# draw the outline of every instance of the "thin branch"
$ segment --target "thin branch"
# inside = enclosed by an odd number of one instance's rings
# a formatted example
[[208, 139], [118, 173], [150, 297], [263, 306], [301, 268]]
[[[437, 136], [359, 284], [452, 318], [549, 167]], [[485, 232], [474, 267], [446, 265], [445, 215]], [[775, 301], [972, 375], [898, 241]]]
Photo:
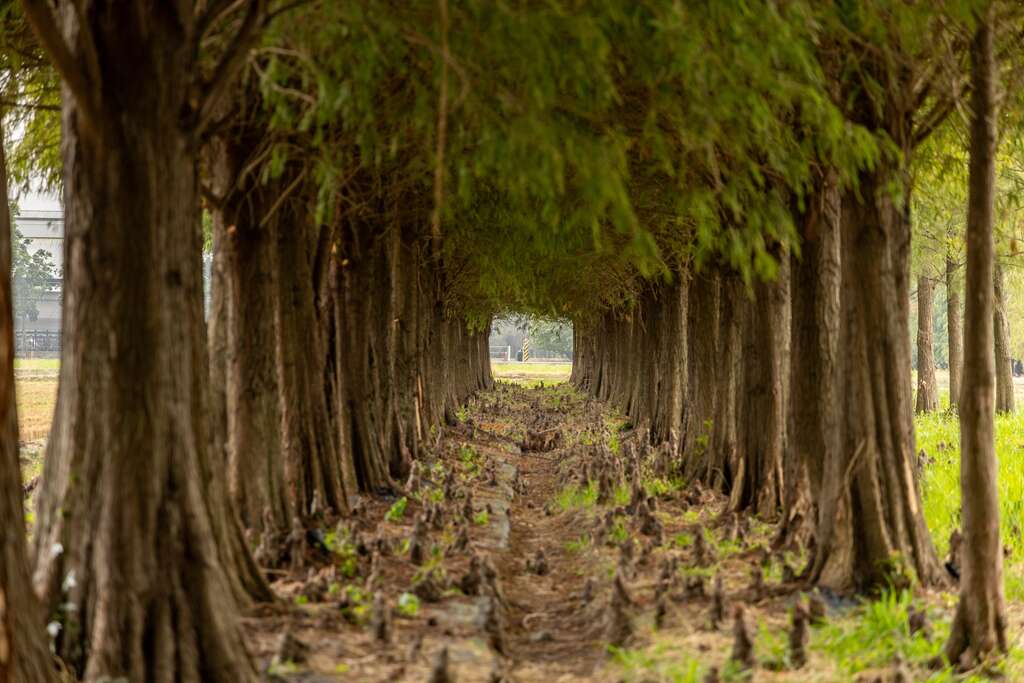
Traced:
[[53, 111], [57, 112], [61, 111], [61, 107], [57, 105], [36, 104], [5, 99], [0, 99], [0, 107], [20, 109], [35, 111]]
[[[45, 51], [50, 55], [57, 70], [61, 74], [80, 110], [82, 126], [96, 134], [101, 130], [101, 108], [90, 83], [88, 74], [80, 68], [78, 63], [57, 27], [56, 20], [46, 0], [21, 0], [22, 7], [28, 20]], [[79, 25], [79, 31], [88, 32], [87, 26]]]
[[260, 222], [260, 227], [264, 227], [269, 221], [288, 197], [299, 185], [306, 175], [306, 168], [304, 167], [294, 180], [285, 188], [269, 209]]
[[195, 112], [194, 131], [197, 136], [201, 136], [213, 117], [216, 110], [234, 78], [245, 62], [248, 51], [258, 38], [260, 30], [265, 22], [264, 0], [252, 0], [241, 25], [215, 69], [211, 78], [202, 88], [203, 93]]

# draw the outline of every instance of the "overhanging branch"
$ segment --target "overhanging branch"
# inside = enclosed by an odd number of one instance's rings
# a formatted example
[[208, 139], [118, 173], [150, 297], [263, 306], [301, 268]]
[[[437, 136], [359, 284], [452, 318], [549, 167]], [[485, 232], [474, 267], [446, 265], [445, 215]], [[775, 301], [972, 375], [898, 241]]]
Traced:
[[[95, 133], [100, 130], [101, 108], [90, 82], [89, 75], [82, 69], [59, 31], [55, 18], [47, 0], [21, 0], [21, 4], [27, 18], [42, 46], [49, 55], [75, 100], [80, 111], [83, 126]], [[88, 32], [88, 27], [80, 25], [78, 30]]]

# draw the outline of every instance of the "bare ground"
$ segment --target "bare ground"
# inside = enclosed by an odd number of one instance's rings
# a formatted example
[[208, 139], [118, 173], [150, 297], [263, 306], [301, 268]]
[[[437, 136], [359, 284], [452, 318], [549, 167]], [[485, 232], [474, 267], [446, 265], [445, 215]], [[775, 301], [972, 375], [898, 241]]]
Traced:
[[[658, 452], [636, 446], [637, 437], [622, 420], [565, 386], [530, 389], [503, 383], [473, 400], [459, 425], [446, 429], [439, 440], [436, 459], [399, 517], [394, 500], [366, 500], [357, 524], [342, 521], [331, 539], [356, 537], [361, 550], [344, 549], [308, 568], [280, 573], [274, 586], [283, 599], [246, 619], [254, 653], [273, 681], [441, 681], [430, 676], [445, 649], [452, 681], [703, 681], [714, 666], [724, 680], [793, 681], [890, 681], [901, 667], [908, 680], [953, 680], [924, 668], [925, 658], [939, 649], [952, 595], [908, 592], [886, 618], [898, 620], [874, 642], [870, 628], [856, 644], [868, 608], [851, 599], [819, 594], [826, 611], [824, 624], [810, 628], [806, 666], [796, 667], [788, 643], [792, 607], [809, 599], [788, 571], [801, 567], [803, 551], [769, 552], [772, 525], [725, 514], [725, 501], [707, 492], [682, 488], [667, 473]], [[443, 523], [426, 524], [432, 550], [421, 567], [410, 563], [409, 542], [416, 518], [435, 506], [442, 510]], [[742, 604], [757, 663], [753, 673], [730, 661], [734, 639], [733, 609]], [[497, 571], [497, 589], [467, 595], [460, 589], [474, 556], [487, 559]], [[653, 521], [644, 526], [644, 514], [627, 511], [633, 497], [630, 471], [639, 473]], [[432, 573], [438, 594], [409, 607], [417, 579]], [[910, 604], [928, 615], [928, 633], [909, 634], [905, 618]], [[722, 577], [725, 618], [716, 626], [712, 622], [714, 577]], [[620, 477], [606, 501], [596, 502], [599, 486], [585, 487], [585, 481]], [[282, 643], [285, 632], [309, 648], [294, 659]], [[375, 625], [383, 611], [393, 626], [383, 640], [377, 637]], [[628, 602], [614, 602], [617, 575], [628, 593]], [[470, 541], [464, 550], [453, 546], [464, 525]], [[903, 663], [886, 649], [916, 653]], [[467, 491], [471, 495], [472, 521], [464, 513]], [[348, 575], [338, 569], [354, 555]], [[703, 552], [695, 541], [699, 533], [707, 540]], [[497, 617], [486, 623], [492, 599]], [[541, 550], [546, 568], [536, 569]]]

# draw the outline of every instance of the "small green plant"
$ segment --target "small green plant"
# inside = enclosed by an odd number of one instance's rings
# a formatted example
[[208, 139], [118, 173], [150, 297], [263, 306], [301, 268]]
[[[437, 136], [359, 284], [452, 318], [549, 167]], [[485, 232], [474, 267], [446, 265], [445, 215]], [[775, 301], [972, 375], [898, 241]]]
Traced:
[[575, 553], [580, 552], [590, 547], [593, 542], [589, 534], [583, 534], [576, 539], [568, 541], [566, 544], [567, 551]]
[[456, 411], [456, 418], [460, 423], [464, 423], [468, 418], [468, 406], [460, 406]]
[[616, 516], [609, 538], [616, 544], [620, 544], [628, 540], [629, 534], [624, 521], [620, 516]]
[[489, 522], [489, 515], [486, 510], [482, 510], [475, 514], [473, 518], [474, 523], [480, 526], [486, 526]]
[[815, 630], [811, 648], [824, 652], [835, 660], [841, 669], [851, 676], [867, 669], [887, 665], [898, 653], [909, 663], [926, 663], [940, 654], [949, 629], [948, 620], [934, 621], [931, 639], [921, 632], [911, 635], [909, 631], [908, 611], [913, 601], [910, 591], [884, 591], [878, 600], [864, 603], [853, 618], [829, 621], [823, 626]]
[[481, 471], [480, 455], [471, 445], [463, 445], [460, 449], [459, 454], [459, 458], [462, 464], [464, 474], [471, 478], [476, 477]]
[[404, 592], [399, 596], [397, 604], [397, 610], [400, 615], [404, 617], [411, 618], [416, 617], [420, 608], [420, 600], [415, 594]]
[[619, 455], [621, 448], [621, 444], [617, 433], [613, 433], [608, 440], [608, 447], [611, 452], [616, 455]]
[[401, 520], [404, 516], [407, 508], [408, 502], [407, 498], [404, 496], [395, 501], [385, 514], [385, 519], [390, 522], [396, 522]]
[[298, 673], [301, 669], [293, 660], [287, 660], [282, 662], [276, 661], [272, 662], [268, 670], [268, 674], [275, 676], [284, 676]]
[[578, 509], [592, 508], [596, 503], [598, 494], [598, 490], [596, 482], [589, 482], [587, 486], [583, 487], [573, 484], [562, 489], [557, 495], [555, 501], [561, 511], [566, 512]]
[[680, 549], [684, 549], [693, 544], [694, 540], [691, 534], [684, 532], [676, 535], [673, 539], [673, 543]]

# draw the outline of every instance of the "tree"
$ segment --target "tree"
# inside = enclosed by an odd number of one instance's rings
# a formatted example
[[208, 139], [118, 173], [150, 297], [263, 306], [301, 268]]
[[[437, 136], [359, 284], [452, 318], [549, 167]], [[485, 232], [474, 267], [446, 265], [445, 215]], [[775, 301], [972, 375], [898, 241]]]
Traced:
[[945, 263], [945, 281], [947, 300], [948, 361], [950, 382], [950, 406], [954, 408], [959, 406], [960, 395], [962, 383], [963, 343], [963, 335], [961, 323], [961, 308], [960, 293], [956, 275], [957, 267], [956, 263], [947, 256]]
[[1007, 310], [1003, 271], [1002, 267], [997, 261], [994, 266], [993, 277], [994, 301], [993, 307], [994, 327], [994, 347], [996, 362], [996, 411], [1000, 413], [1009, 413], [1014, 411], [1014, 393], [1009, 325], [1006, 309]]
[[11, 229], [7, 190], [8, 184], [5, 148], [0, 139], [0, 526], [4, 530], [0, 537], [0, 681], [23, 683], [46, 683], [55, 679], [43, 625], [43, 613], [31, 588], [27, 554], [18, 442], [18, 429], [14, 377], [13, 298], [9, 266], [11, 259]]
[[993, 3], [987, 1], [976, 16], [977, 24], [970, 49], [972, 77], [969, 198], [967, 222], [967, 262], [963, 385], [960, 404], [962, 527], [960, 598], [945, 651], [947, 660], [964, 668], [971, 668], [995, 651], [1007, 652], [1005, 597], [1003, 593], [1002, 558], [999, 519], [998, 469], [994, 443], [995, 360], [993, 354], [995, 296], [993, 286], [996, 253], [993, 240], [998, 72], [994, 48]]
[[933, 344], [934, 320], [933, 316], [934, 302], [934, 282], [926, 272], [918, 275], [917, 284], [918, 311], [917, 350], [917, 393], [915, 413], [933, 412], [938, 409], [938, 391]]
[[[197, 147], [264, 18], [264, 2], [247, 3], [243, 11], [224, 15], [229, 3], [178, 3], [173, 9], [138, 0], [114, 5], [60, 2], [56, 16], [46, 1], [25, 0], [22, 5], [39, 39], [60, 72], [68, 95], [63, 102], [67, 261], [63, 307], [64, 333], [57, 404], [38, 502], [35, 584], [61, 628], [55, 644], [57, 653], [86, 681], [121, 677], [139, 681], [163, 677], [185, 682], [256, 680], [237, 624], [238, 600], [253, 593], [251, 567], [211, 449], [207, 352], [203, 315], [201, 260], [202, 240], [197, 181]], [[212, 26], [228, 36], [207, 79], [198, 49]]]

